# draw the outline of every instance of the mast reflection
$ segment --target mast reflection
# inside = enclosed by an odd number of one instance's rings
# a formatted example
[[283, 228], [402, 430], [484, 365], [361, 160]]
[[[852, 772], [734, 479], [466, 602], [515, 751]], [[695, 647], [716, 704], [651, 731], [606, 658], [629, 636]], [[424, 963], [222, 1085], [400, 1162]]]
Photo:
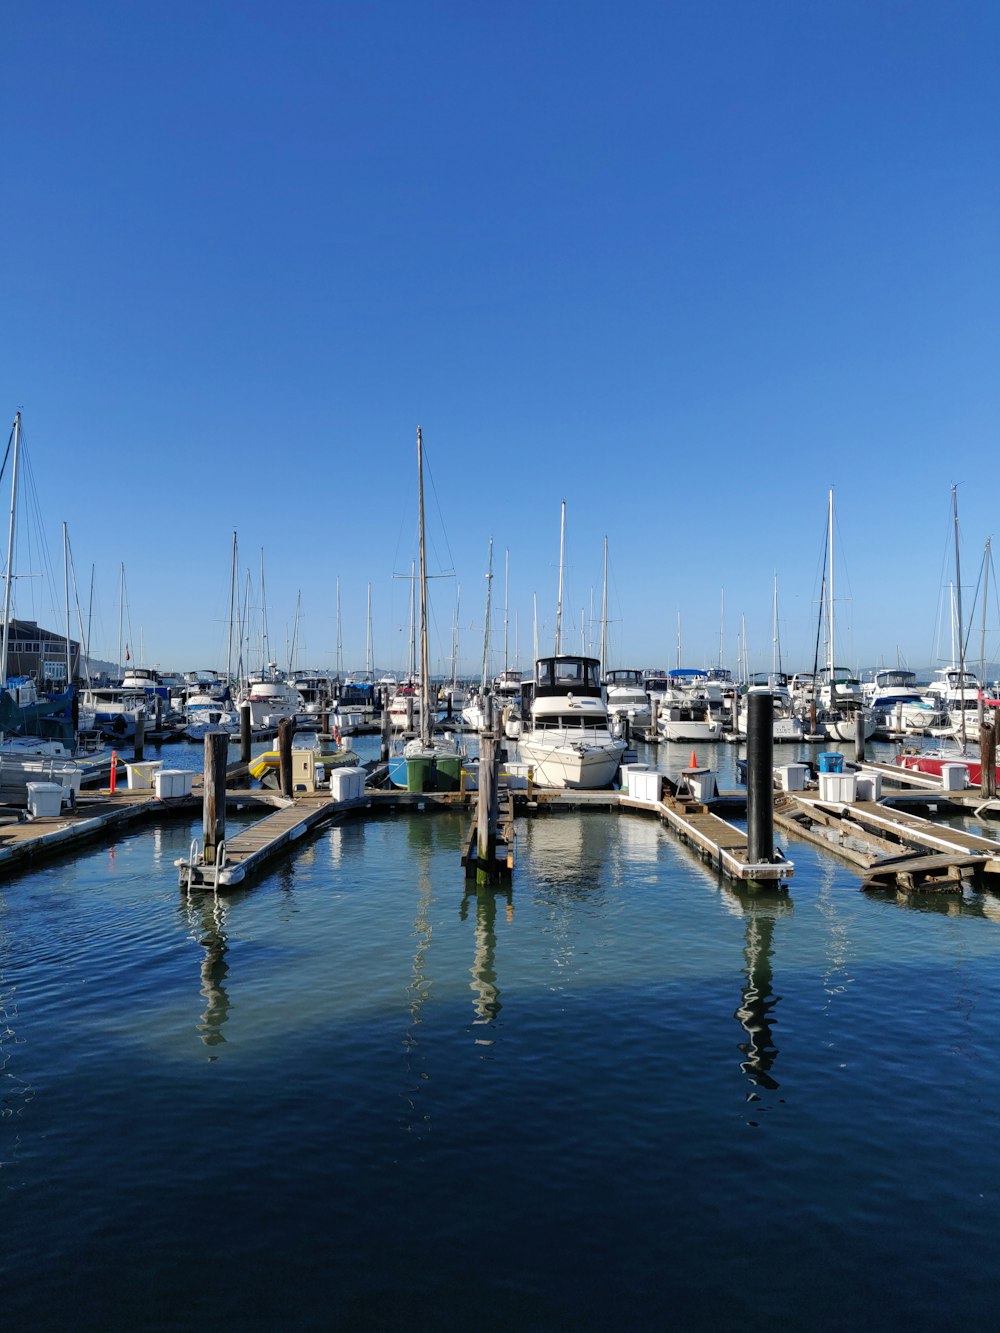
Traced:
[[741, 1004], [734, 1014], [746, 1033], [746, 1040], [738, 1045], [745, 1056], [739, 1067], [754, 1087], [775, 1091], [780, 1085], [771, 1073], [779, 1050], [773, 1039], [774, 1012], [780, 997], [774, 993], [772, 968], [774, 924], [777, 918], [791, 910], [791, 902], [786, 893], [777, 894], [741, 887], [728, 890], [741, 905], [745, 918], [744, 952], [745, 978]]

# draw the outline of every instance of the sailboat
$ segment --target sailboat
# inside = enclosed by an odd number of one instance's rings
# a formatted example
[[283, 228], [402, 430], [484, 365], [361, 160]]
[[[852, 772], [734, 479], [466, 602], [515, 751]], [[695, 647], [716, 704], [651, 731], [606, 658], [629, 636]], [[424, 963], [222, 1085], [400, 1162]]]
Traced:
[[419, 613], [420, 663], [419, 677], [420, 699], [418, 736], [402, 744], [398, 753], [390, 757], [388, 765], [389, 778], [394, 785], [418, 792], [433, 790], [456, 790], [459, 786], [464, 753], [453, 733], [437, 736], [433, 732], [433, 712], [430, 697], [426, 555], [424, 503], [422, 430], [417, 426], [419, 577], [420, 606]]

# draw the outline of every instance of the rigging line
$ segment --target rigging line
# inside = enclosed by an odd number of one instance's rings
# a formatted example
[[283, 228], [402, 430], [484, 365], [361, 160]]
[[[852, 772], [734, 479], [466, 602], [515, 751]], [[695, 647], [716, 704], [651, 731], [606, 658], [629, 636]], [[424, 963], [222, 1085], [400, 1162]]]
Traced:
[[429, 480], [430, 488], [434, 498], [448, 559], [448, 569], [453, 573], [455, 569], [455, 563], [448, 539], [447, 532], [444, 522], [439, 498], [427, 449], [425, 444], [423, 452], [423, 461], [425, 477]]

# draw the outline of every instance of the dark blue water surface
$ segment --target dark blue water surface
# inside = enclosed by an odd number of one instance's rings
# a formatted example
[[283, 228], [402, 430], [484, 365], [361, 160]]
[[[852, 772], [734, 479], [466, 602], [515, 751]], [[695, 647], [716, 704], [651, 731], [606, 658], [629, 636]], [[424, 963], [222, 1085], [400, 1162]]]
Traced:
[[325, 830], [253, 887], [220, 902], [179, 892], [174, 864], [198, 829], [185, 819], [142, 831], [0, 883], [0, 1267], [4, 1328], [233, 1328], [744, 1329], [766, 1321], [797, 1330], [992, 1325], [999, 1295], [994, 1246], [1000, 1217], [999, 900], [988, 894], [901, 900], [862, 895], [851, 869], [800, 843], [788, 847], [797, 867], [787, 896], [734, 890], [649, 817], [583, 811], [518, 821], [518, 863], [511, 892], [467, 891], [458, 859], [467, 819], [446, 813], [385, 816]]

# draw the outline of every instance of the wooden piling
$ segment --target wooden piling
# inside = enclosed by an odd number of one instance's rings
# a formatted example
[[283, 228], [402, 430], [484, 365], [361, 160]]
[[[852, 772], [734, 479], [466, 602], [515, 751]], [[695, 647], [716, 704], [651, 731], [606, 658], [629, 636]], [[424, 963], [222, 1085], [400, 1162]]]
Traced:
[[139, 762], [143, 760], [144, 754], [145, 721], [146, 713], [145, 707], [141, 707], [136, 710], [134, 741], [134, 761]]
[[491, 696], [487, 696], [483, 712], [483, 720], [487, 727], [480, 733], [480, 752], [478, 779], [477, 824], [477, 881], [488, 882], [493, 877], [496, 845], [496, 832], [499, 803], [498, 781], [499, 773], [497, 733], [494, 727], [496, 713]]
[[240, 704], [240, 753], [241, 763], [246, 764], [250, 763], [251, 753], [252, 731], [252, 711], [250, 702], [246, 700]]
[[283, 718], [279, 721], [277, 740], [277, 746], [279, 754], [280, 787], [283, 796], [291, 798], [293, 788], [292, 763], [292, 745], [293, 725], [290, 718]]
[[380, 692], [381, 698], [381, 740], [380, 759], [381, 763], [387, 763], [390, 757], [391, 741], [391, 723], [388, 702], [388, 687], [383, 686]]
[[865, 760], [866, 743], [865, 726], [865, 712], [864, 708], [858, 708], [855, 715], [855, 761], [862, 764]]
[[996, 797], [996, 766], [997, 740], [995, 724], [989, 721], [984, 721], [980, 728], [980, 754], [981, 768], [980, 791], [984, 799], [992, 799]]
[[773, 815], [773, 696], [767, 691], [751, 691], [747, 696], [747, 805], [748, 849], [747, 858], [750, 865], [771, 862], [774, 854]]
[[228, 757], [228, 734], [221, 730], [210, 730], [205, 733], [204, 740], [203, 827], [203, 857], [205, 864], [215, 865], [218, 845], [225, 840], [226, 803], [225, 798], [226, 773]]

